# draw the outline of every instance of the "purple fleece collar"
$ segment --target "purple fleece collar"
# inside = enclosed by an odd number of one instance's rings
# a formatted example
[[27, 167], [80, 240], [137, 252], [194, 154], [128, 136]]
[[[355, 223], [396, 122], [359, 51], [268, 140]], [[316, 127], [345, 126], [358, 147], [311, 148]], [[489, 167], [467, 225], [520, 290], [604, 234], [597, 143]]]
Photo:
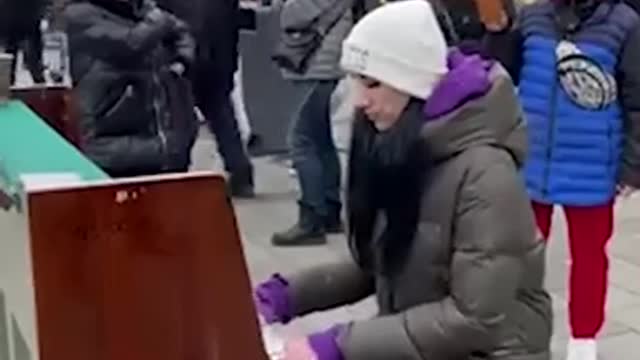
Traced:
[[480, 97], [488, 93], [491, 87], [490, 71], [495, 61], [485, 59], [478, 55], [466, 55], [457, 49], [453, 49], [450, 53], [448, 59], [448, 65], [449, 71], [441, 81], [436, 86], [432, 94], [426, 101], [423, 111], [426, 119], [429, 120], [441, 117], [457, 109], [470, 100]]

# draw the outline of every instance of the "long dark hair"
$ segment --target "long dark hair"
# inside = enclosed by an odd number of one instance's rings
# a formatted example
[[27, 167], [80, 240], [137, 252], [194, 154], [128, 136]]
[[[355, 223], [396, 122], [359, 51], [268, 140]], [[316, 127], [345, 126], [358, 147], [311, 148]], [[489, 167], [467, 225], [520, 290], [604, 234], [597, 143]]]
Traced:
[[[419, 218], [422, 189], [425, 181], [429, 162], [424, 155], [418, 133], [422, 123], [421, 117], [410, 110], [423, 103], [417, 101], [405, 110], [406, 114], [390, 132], [379, 133], [363, 113], [358, 114], [354, 123], [348, 171], [347, 210], [347, 218], [349, 226], [349, 244], [355, 258], [361, 267], [367, 271], [379, 273], [393, 272], [404, 260], [415, 234]], [[386, 225], [379, 235], [377, 227], [381, 216], [386, 218]]]

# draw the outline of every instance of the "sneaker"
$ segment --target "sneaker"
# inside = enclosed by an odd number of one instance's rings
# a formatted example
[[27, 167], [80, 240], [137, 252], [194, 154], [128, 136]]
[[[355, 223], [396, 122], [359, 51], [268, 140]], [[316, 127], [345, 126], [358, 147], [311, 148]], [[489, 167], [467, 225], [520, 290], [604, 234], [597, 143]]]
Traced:
[[567, 352], [567, 356], [566, 360], [597, 360], [597, 344], [595, 339], [571, 339], [568, 344]]

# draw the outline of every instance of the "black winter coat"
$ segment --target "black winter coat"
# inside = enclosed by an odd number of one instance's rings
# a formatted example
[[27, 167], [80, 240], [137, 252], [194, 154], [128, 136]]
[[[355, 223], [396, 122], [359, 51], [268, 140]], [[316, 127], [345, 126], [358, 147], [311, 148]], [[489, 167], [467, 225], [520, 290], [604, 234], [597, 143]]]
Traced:
[[65, 21], [70, 44], [71, 66], [80, 116], [80, 130], [83, 149], [88, 156], [113, 177], [154, 174], [162, 172], [187, 170], [190, 163], [190, 151], [196, 137], [197, 127], [189, 80], [169, 69], [172, 64], [181, 63], [188, 69], [193, 59], [194, 44], [183, 23], [172, 15], [157, 8], [154, 3], [146, 1], [138, 6], [133, 6], [129, 3], [107, 0], [90, 0], [73, 3], [65, 9]]
[[233, 87], [233, 76], [237, 69], [240, 13], [238, 0], [158, 0], [159, 6], [173, 13], [180, 18], [187, 22], [196, 40], [197, 46], [197, 53], [193, 76], [194, 88], [197, 96], [204, 101], [211, 98], [213, 93], [219, 93], [226, 97]]

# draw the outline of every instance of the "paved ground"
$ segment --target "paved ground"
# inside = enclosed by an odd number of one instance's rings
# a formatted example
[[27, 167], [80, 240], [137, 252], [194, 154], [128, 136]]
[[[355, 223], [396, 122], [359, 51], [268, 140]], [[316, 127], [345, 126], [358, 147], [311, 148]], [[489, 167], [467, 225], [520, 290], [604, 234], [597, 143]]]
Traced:
[[[295, 184], [284, 165], [266, 157], [255, 161], [256, 166], [258, 199], [236, 202], [236, 210], [242, 232], [249, 269], [254, 282], [260, 281], [276, 271], [285, 273], [292, 272], [313, 264], [330, 261], [346, 254], [345, 242], [342, 237], [333, 237], [328, 246], [296, 249], [277, 249], [270, 246], [269, 239], [271, 234], [288, 226], [294, 221], [296, 213], [295, 204], [296, 195]], [[616, 235], [609, 249], [611, 257], [611, 286], [608, 298], [608, 319], [600, 341], [602, 360], [637, 360], [640, 356], [636, 352], [640, 343], [640, 198], [619, 204]], [[566, 272], [567, 266], [566, 229], [562, 215], [559, 210], [556, 215], [553, 238], [548, 255], [547, 285], [553, 296], [555, 313], [555, 334], [553, 344], [554, 360], [563, 360], [564, 346], [568, 338], [566, 302]], [[352, 319], [375, 315], [375, 304], [369, 300], [359, 304], [327, 313], [315, 314], [293, 324], [287, 331], [293, 333], [302, 333]], [[195, 148], [196, 168], [205, 169], [215, 167], [216, 162], [210, 154], [214, 146], [209, 137], [205, 135]]]

